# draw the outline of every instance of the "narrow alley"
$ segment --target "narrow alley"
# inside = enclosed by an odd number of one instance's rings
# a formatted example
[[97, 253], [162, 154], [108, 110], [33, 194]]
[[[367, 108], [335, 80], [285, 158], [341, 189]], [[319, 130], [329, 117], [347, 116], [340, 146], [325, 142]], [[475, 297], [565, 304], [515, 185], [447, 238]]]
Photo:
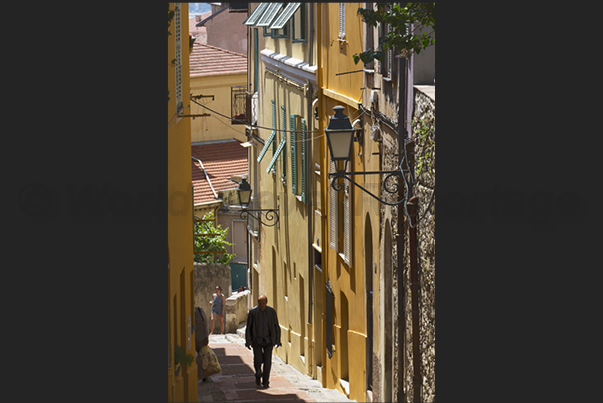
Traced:
[[253, 352], [245, 347], [244, 333], [244, 329], [239, 329], [239, 334], [209, 335], [209, 346], [215, 352], [222, 369], [221, 373], [213, 375], [204, 381], [198, 383], [199, 402], [212, 402], [225, 401], [248, 402], [268, 401], [281, 402], [355, 402], [339, 392], [334, 390], [323, 388], [319, 382], [301, 373], [291, 366], [285, 363], [274, 354], [270, 380], [270, 387], [266, 389], [256, 387], [253, 365]]

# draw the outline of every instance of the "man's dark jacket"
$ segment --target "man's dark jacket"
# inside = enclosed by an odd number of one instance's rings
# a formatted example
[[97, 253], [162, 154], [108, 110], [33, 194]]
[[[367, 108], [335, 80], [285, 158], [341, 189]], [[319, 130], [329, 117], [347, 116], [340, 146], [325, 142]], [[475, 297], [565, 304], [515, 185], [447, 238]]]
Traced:
[[[246, 339], [246, 345], [256, 346], [260, 345], [261, 337], [258, 333], [257, 326], [253, 326], [257, 323], [257, 316], [260, 312], [259, 306], [252, 308], [249, 312], [247, 320], [245, 337]], [[281, 346], [281, 332], [276, 312], [271, 306], [266, 306], [264, 313], [266, 316], [270, 332], [271, 344]]]

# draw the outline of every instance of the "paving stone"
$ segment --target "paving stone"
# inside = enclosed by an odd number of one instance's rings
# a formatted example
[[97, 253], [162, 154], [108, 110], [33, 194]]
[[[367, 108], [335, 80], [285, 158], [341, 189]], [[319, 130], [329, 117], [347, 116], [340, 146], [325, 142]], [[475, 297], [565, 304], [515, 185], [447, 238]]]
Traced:
[[266, 389], [256, 386], [255, 381], [252, 351], [244, 347], [245, 339], [237, 334], [228, 334], [224, 335], [211, 335], [209, 347], [215, 352], [222, 369], [221, 373], [213, 375], [204, 382], [199, 382], [199, 402], [220, 402], [225, 401], [250, 402], [355, 402], [335, 390], [323, 388], [319, 382], [301, 373], [291, 366], [285, 363], [278, 357], [274, 355], [270, 379], [270, 387]]

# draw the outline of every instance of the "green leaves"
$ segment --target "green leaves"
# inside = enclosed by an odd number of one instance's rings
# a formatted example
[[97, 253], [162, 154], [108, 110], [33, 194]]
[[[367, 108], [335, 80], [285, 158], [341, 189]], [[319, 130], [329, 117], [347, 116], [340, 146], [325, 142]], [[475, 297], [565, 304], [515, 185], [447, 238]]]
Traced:
[[[220, 225], [214, 226], [212, 221], [206, 222], [195, 223], [194, 235], [204, 234], [206, 236], [194, 236], [194, 250], [197, 252], [224, 252], [222, 253], [196, 253], [193, 260], [198, 263], [217, 263], [228, 264], [235, 255], [227, 253], [225, 245], [232, 245], [226, 239], [228, 228], [222, 229]], [[203, 216], [203, 219], [213, 219], [215, 213], [211, 212]]]
[[175, 14], [174, 10], [172, 10], [170, 9], [170, 5], [168, 2], [168, 37], [169, 35], [170, 37], [171, 33], [169, 30], [170, 25], [172, 20], [173, 19]]
[[179, 363], [185, 368], [189, 365], [194, 361], [194, 357], [190, 354], [186, 353], [183, 347], [182, 347], [178, 345], [175, 346], [174, 357], [175, 363], [177, 364]]
[[359, 64], [358, 63], [361, 59], [363, 63], [366, 64], [375, 59], [380, 60], [378, 61], [383, 61], [384, 53], [382, 50], [376, 51], [372, 48], [370, 48], [370, 49], [366, 51], [359, 54], [355, 53], [353, 56], [355, 64]]
[[[377, 9], [369, 9], [359, 8], [357, 14], [362, 16], [364, 22], [370, 27], [376, 27], [380, 24], [386, 24], [389, 28], [388, 32], [379, 38], [379, 48], [375, 50], [370, 49], [362, 53], [353, 55], [355, 65], [360, 61], [366, 64], [376, 59], [382, 61], [383, 55], [383, 49], [393, 49], [402, 54], [407, 54], [411, 52], [418, 54], [424, 49], [435, 44], [435, 3], [406, 3], [402, 5], [395, 3], [377, 3]], [[426, 31], [419, 35], [415, 33], [422, 30]], [[414, 24], [414, 29], [410, 30], [410, 24]]]

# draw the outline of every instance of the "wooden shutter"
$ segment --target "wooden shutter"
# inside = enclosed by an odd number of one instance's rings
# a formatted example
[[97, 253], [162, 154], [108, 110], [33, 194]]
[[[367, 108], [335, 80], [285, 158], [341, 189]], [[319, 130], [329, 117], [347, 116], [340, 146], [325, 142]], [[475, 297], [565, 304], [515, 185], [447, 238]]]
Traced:
[[327, 279], [326, 286], [325, 310], [326, 344], [327, 354], [329, 358], [332, 358], [332, 353], [333, 339], [332, 335], [333, 325], [333, 304], [334, 296], [332, 292], [329, 279], [328, 281]]
[[345, 39], [345, 3], [339, 3], [339, 39]]
[[351, 205], [351, 199], [350, 188], [349, 183], [345, 183], [343, 191], [343, 235], [344, 239], [343, 252], [345, 262], [350, 266], [352, 228]]
[[[328, 191], [329, 189], [329, 201], [330, 205], [329, 212], [329, 227], [330, 225], [329, 239], [330, 247], [338, 253], [338, 242], [337, 238], [338, 232], [338, 192], [331, 187], [329, 182]], [[330, 173], [336, 172], [335, 167], [335, 163], [332, 161], [330, 161]]]
[[[281, 123], [281, 127], [283, 131], [282, 134], [282, 138], [281, 142], [285, 143], [286, 141], [286, 108], [283, 104], [281, 107], [282, 115]], [[282, 176], [281, 176], [284, 182], [286, 179], [286, 159], [287, 159], [286, 155], [286, 151], [283, 147], [282, 154], [283, 152], [282, 165]]]
[[301, 194], [302, 202], [306, 204], [306, 176], [307, 172], [306, 159], [306, 121], [302, 117], [301, 122], [301, 144], [300, 142], [301, 148]]
[[177, 111], [181, 111], [183, 108], [182, 79], [182, 56], [181, 52], [182, 48], [181, 31], [181, 3], [174, 3], [174, 18], [175, 40], [175, 56], [176, 90], [176, 105]]
[[[272, 129], [273, 129], [264, 145], [264, 146], [259, 155], [257, 159], [258, 162], [261, 162], [268, 149], [271, 144], [275, 144], [274, 140], [276, 135], [276, 110], [275, 101], [271, 99], [272, 107]], [[274, 146], [273, 148], [273, 156], [275, 151]]]
[[298, 195], [298, 175], [297, 168], [298, 164], [297, 157], [297, 146], [296, 123], [296, 115], [290, 113], [290, 135], [291, 143], [290, 147], [291, 153], [291, 175], [292, 191], [294, 195]]
[[266, 173], [269, 173], [273, 168], [274, 167], [279, 155], [283, 152], [286, 144], [286, 136], [283, 136], [281, 141], [272, 158], [267, 168]]

